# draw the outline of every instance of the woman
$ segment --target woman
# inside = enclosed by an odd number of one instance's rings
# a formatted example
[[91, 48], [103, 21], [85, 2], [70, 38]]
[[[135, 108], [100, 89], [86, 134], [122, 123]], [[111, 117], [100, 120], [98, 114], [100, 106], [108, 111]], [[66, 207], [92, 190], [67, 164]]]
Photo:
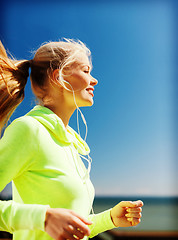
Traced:
[[47, 240], [53, 239], [60, 240], [67, 239], [72, 240], [92, 237], [103, 231], [116, 227], [136, 226], [140, 222], [142, 202], [121, 202], [113, 208], [99, 214], [90, 214], [94, 196], [94, 189], [89, 177], [89, 169], [86, 169], [81, 159], [87, 159], [90, 166], [89, 148], [85, 141], [68, 125], [70, 117], [78, 107], [93, 105], [93, 93], [97, 80], [91, 76], [90, 50], [80, 41], [67, 40], [59, 42], [50, 42], [40, 47], [32, 60], [17, 61], [8, 58], [2, 43], [0, 47], [0, 116], [2, 126], [6, 123], [10, 116], [23, 99], [24, 91], [28, 76], [29, 68], [32, 68], [30, 77], [32, 89], [40, 103], [24, 116], [17, 119], [8, 126], [0, 142], [0, 192], [11, 180], [13, 185], [13, 201], [0, 201], [0, 230], [7, 231], [14, 233], [14, 239], [19, 240]]

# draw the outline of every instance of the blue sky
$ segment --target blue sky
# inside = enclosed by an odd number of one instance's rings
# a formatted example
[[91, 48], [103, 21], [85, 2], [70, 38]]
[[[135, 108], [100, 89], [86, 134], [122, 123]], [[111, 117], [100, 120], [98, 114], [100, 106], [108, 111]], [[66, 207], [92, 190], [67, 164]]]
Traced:
[[[176, 174], [175, 151], [176, 138], [175, 133], [175, 70], [176, 66], [175, 55], [176, 46], [175, 39], [175, 8], [174, 1], [159, 0], [151, 1], [147, 0], [143, 1], [136, 0], [104, 1], [100, 0], [94, 1], [51, 1], [37, 1], [6, 1], [3, 6], [3, 24], [1, 32], [1, 39], [10, 52], [18, 59], [32, 59], [31, 51], [37, 49], [41, 43], [51, 40], [55, 41], [63, 37], [78, 39], [86, 43], [91, 50], [94, 67], [92, 73], [99, 81], [95, 91], [94, 104], [92, 108], [82, 108], [87, 121], [89, 130], [87, 140], [90, 147], [93, 160], [91, 175], [97, 195], [134, 195], [165, 196], [178, 195]], [[29, 84], [26, 89], [26, 98], [18, 108], [12, 118], [13, 119], [24, 114], [33, 107], [34, 103]], [[74, 114], [69, 125], [76, 127], [76, 116]], [[81, 128], [84, 136], [84, 129], [81, 121]]]

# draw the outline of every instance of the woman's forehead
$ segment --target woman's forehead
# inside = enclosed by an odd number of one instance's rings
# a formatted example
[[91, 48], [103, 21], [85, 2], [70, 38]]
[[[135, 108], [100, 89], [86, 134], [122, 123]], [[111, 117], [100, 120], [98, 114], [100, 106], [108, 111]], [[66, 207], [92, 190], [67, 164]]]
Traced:
[[78, 53], [76, 56], [76, 63], [80, 65], [86, 65], [90, 67], [91, 67], [91, 63], [89, 58], [85, 53], [81, 52], [82, 53]]

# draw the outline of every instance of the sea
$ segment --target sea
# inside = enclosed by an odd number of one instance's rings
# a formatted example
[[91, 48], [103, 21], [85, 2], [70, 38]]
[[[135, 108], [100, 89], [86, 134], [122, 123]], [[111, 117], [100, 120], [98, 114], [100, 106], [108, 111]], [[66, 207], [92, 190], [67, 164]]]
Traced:
[[[93, 206], [94, 213], [99, 213], [103, 211], [113, 207], [121, 201], [131, 201], [142, 200], [144, 204], [142, 210], [142, 214], [141, 223], [135, 227], [119, 228], [115, 230], [130, 231], [141, 231], [139, 230], [148, 231], [174, 231], [178, 232], [178, 197], [147, 197], [143, 196], [143, 197], [139, 196], [135, 197], [134, 196], [130, 197], [122, 196], [96, 196], [94, 201]], [[0, 194], [0, 199], [8, 200], [11, 199], [11, 185], [9, 184]]]
[[139, 230], [148, 231], [178, 231], [178, 197], [123, 197], [120, 196], [116, 197], [112, 197], [96, 196], [93, 205], [94, 213], [98, 213], [107, 209], [111, 208], [121, 201], [129, 201], [142, 200], [144, 204], [143, 208], [142, 209], [142, 216], [141, 223], [135, 227], [119, 228], [123, 231], [141, 231]]

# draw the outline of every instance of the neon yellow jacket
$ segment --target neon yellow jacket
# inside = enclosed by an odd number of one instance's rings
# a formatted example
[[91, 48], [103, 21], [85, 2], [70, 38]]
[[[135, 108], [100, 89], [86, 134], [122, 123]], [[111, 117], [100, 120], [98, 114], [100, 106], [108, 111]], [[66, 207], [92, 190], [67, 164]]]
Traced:
[[64, 125], [61, 119], [49, 109], [41, 106], [37, 106], [26, 115], [13, 121], [6, 130], [0, 142], [0, 192], [11, 180], [13, 188], [13, 201], [0, 201], [0, 230], [13, 233], [14, 240], [49, 240], [53, 239], [44, 231], [44, 225], [46, 210], [48, 207], [55, 208], [64, 208], [71, 209], [83, 216], [92, 220], [91, 231], [91, 237], [92, 237], [103, 231], [113, 228], [114, 226], [110, 217], [110, 210], [94, 215], [89, 215], [91, 210], [94, 196], [94, 189], [88, 175], [86, 175], [86, 169], [81, 159], [79, 154], [85, 155], [89, 154], [89, 147], [72, 128], [65, 129]]

